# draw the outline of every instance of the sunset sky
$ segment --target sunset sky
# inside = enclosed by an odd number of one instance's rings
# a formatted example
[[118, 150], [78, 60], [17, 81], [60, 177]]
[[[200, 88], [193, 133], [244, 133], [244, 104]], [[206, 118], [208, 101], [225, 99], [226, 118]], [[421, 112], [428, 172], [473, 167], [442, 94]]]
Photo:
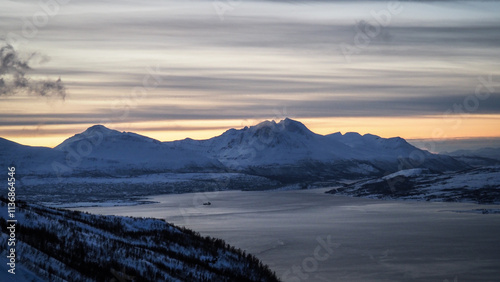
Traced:
[[[484, 140], [489, 147], [500, 144], [500, 3], [493, 1], [396, 2], [380, 1], [357, 2], [353, 1], [162, 1], [96, 1], [54, 1], [52, 6], [40, 6], [44, 1], [3, 1], [0, 5], [0, 46], [12, 46], [4, 54], [15, 52], [16, 59], [29, 65], [25, 72], [2, 65], [0, 72], [0, 136], [26, 145], [53, 146], [94, 124], [102, 124], [121, 131], [131, 131], [165, 141], [187, 138], [204, 139], [218, 135], [230, 128], [239, 128], [268, 119], [280, 120], [287, 117], [301, 121], [314, 132], [322, 134], [353, 131], [389, 137], [398, 136], [409, 139], [433, 139]], [[28, 86], [18, 86], [15, 76], [24, 78]], [[64, 90], [42, 92], [44, 87], [54, 89], [64, 84]]]

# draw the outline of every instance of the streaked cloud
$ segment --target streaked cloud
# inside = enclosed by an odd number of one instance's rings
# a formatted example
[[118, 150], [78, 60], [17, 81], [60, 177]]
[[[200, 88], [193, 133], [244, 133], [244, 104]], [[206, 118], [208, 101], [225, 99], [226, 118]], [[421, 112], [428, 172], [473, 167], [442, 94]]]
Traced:
[[[286, 107], [290, 116], [303, 118], [400, 117], [439, 116], [473, 94], [479, 84], [478, 77], [492, 76], [494, 81], [500, 81], [500, 69], [496, 58], [500, 58], [500, 19], [497, 14], [500, 3], [493, 1], [480, 2], [466, 1], [401, 1], [402, 12], [394, 16], [381, 35], [347, 61], [339, 45], [343, 43], [353, 44], [356, 33], [374, 21], [370, 12], [386, 9], [387, 1], [365, 1], [361, 4], [350, 1], [244, 1], [225, 15], [222, 22], [214, 10], [212, 1], [179, 2], [150, 0], [121, 2], [101, 1], [69, 2], [44, 26], [39, 28], [37, 35], [15, 49], [26, 54], [41, 52], [51, 57], [51, 61], [28, 70], [31, 77], [41, 81], [63, 75], [68, 97], [63, 105], [56, 105], [21, 95], [15, 97], [1, 96], [0, 109], [17, 108], [15, 113], [4, 111], [0, 116], [0, 134], [10, 126], [95, 124], [105, 120], [115, 123], [159, 122], [169, 120], [237, 120], [273, 118], [276, 111]], [[9, 2], [11, 10], [0, 11], [3, 29], [22, 35], [23, 18], [29, 20], [40, 8], [37, 1]], [[467, 113], [473, 115], [500, 114], [500, 86], [496, 86], [486, 101], [481, 100], [477, 108]], [[151, 66], [158, 66], [161, 83], [138, 100], [132, 93], [136, 87], [140, 87]], [[166, 128], [166, 130], [190, 130], [187, 125]], [[45, 85], [57, 89], [60, 82], [50, 80], [53, 84]]]

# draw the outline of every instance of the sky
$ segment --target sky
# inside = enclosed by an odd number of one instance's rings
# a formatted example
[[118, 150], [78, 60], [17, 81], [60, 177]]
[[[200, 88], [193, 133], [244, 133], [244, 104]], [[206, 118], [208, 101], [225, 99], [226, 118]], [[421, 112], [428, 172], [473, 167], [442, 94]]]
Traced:
[[218, 135], [230, 128], [239, 128], [269, 119], [280, 120], [287, 117], [299, 120], [316, 133], [352, 132], [369, 133], [385, 137], [399, 137], [431, 143], [452, 140], [455, 147], [460, 148], [460, 139], [470, 146], [500, 146], [500, 3], [496, 1], [253, 1], [242, 0], [168, 1], [161, 0], [91, 1], [64, 0], [33, 1], [0, 2], [0, 56], [0, 136], [26, 145], [54, 147], [65, 139], [97, 123], [122, 131], [131, 131], [165, 141], [189, 138], [204, 139]]

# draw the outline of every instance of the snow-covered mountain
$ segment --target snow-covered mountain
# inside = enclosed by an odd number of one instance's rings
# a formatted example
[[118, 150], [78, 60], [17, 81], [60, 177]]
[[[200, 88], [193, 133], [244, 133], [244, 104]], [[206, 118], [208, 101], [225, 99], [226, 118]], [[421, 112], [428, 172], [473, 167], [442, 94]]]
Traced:
[[202, 153], [218, 160], [229, 168], [243, 168], [255, 166], [282, 165], [295, 164], [302, 161], [308, 161], [331, 162], [355, 157], [349, 147], [335, 140], [329, 140], [323, 136], [312, 132], [301, 123], [290, 119], [286, 119], [277, 123], [273, 121], [265, 121], [257, 125], [240, 129], [231, 129], [219, 136], [207, 140], [197, 141], [189, 139], [173, 142], [174, 148], [182, 148]]
[[227, 168], [266, 176], [281, 175], [297, 177], [344, 177], [383, 174], [403, 169], [419, 167], [440, 171], [455, 170], [465, 168], [464, 164], [448, 156], [432, 154], [411, 145], [401, 138], [391, 138], [387, 139], [369, 134], [361, 135], [357, 133], [336, 133], [324, 136], [312, 132], [300, 122], [287, 118], [277, 123], [273, 121], [266, 121], [254, 126], [241, 129], [231, 129], [219, 136], [206, 140], [200, 141], [189, 139], [167, 143], [173, 148], [197, 152], [219, 161]]
[[96, 125], [89, 128], [85, 131], [66, 140], [54, 148], [54, 150], [64, 152], [66, 157], [65, 161], [65, 165], [72, 167], [77, 171], [100, 170], [127, 175], [153, 172], [174, 171], [185, 169], [200, 171], [220, 167], [218, 162], [196, 152], [179, 149], [174, 149], [157, 140], [144, 136], [129, 132], [121, 132], [109, 129], [101, 125]]
[[35, 147], [22, 145], [2, 138], [0, 138], [0, 164], [5, 167], [15, 165], [20, 168], [22, 168], [24, 174], [45, 174], [53, 172], [49, 162], [56, 161], [63, 162], [65, 157], [63, 152], [60, 152], [50, 148], [44, 147]]
[[469, 169], [464, 171], [441, 173], [420, 168], [399, 171], [382, 177], [361, 180], [356, 182], [344, 185], [331, 190], [327, 193], [362, 197], [388, 199], [402, 199], [434, 201], [471, 202], [482, 204], [500, 204], [500, 166], [487, 166], [485, 167]]
[[48, 148], [24, 146], [4, 139], [0, 140], [1, 163], [5, 165], [16, 164], [26, 174], [68, 176], [72, 175], [113, 176], [119, 175], [124, 176], [169, 172], [237, 172], [263, 176], [290, 182], [301, 180], [347, 178], [370, 175], [381, 175], [403, 169], [416, 168], [425, 168], [437, 171], [445, 171], [461, 169], [466, 166], [452, 157], [428, 153], [411, 145], [401, 138], [391, 138], [387, 139], [368, 134], [362, 136], [356, 133], [321, 135], [314, 133], [301, 123], [287, 118], [277, 123], [273, 121], [266, 121], [254, 126], [237, 129], [231, 129], [219, 136], [206, 140], [196, 140], [188, 139], [171, 142], [163, 142], [133, 133], [112, 130], [100, 125], [93, 126], [81, 133], [69, 138], [53, 149]]
[[4, 166], [15, 165], [23, 175], [69, 176], [73, 175], [112, 176], [118, 175], [127, 176], [144, 174], [156, 172], [177, 171], [208, 171], [221, 169], [221, 164], [216, 160], [210, 159], [193, 151], [186, 151], [182, 149], [174, 149], [157, 140], [129, 132], [121, 132], [109, 129], [101, 125], [95, 125], [81, 133], [69, 138], [54, 148], [25, 146], [5, 139], [0, 138], [0, 164]]

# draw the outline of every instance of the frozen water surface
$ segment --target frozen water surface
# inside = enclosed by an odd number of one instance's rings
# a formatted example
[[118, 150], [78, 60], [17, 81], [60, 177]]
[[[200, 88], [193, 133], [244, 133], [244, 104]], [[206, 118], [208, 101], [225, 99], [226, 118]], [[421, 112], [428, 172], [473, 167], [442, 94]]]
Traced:
[[222, 238], [231, 244], [254, 254], [273, 269], [285, 281], [487, 281], [497, 281], [500, 277], [500, 214], [485, 214], [470, 212], [479, 209], [498, 209], [500, 206], [489, 206], [464, 203], [450, 203], [374, 200], [324, 194], [325, 189], [292, 191], [263, 191], [251, 192], [233, 191], [155, 196], [147, 199], [158, 203], [133, 206], [99, 207], [77, 208], [92, 213], [162, 218], [177, 225], [184, 226], [206, 235]]

